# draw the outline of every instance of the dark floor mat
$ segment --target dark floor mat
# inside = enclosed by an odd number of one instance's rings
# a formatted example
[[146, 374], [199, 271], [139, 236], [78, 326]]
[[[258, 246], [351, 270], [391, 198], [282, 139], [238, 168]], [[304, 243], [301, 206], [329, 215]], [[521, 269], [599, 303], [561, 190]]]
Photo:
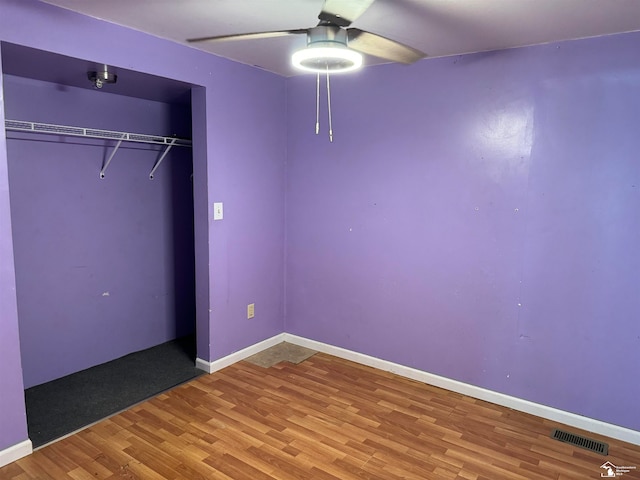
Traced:
[[61, 437], [196, 377], [204, 372], [195, 368], [195, 338], [185, 337], [102, 364], [26, 390], [25, 394], [29, 436], [35, 448]]

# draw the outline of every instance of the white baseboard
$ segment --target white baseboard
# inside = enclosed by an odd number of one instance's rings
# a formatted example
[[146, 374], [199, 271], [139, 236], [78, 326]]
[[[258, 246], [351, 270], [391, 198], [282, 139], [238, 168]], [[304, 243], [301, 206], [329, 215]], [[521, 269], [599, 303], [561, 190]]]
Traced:
[[305, 347], [372, 367], [435, 386], [533, 415], [584, 430], [637, 445], [640, 445], [640, 432], [539, 404], [437, 375], [370, 356], [291, 334], [285, 333], [283, 341]]
[[19, 459], [31, 454], [33, 450], [32, 444], [31, 440], [28, 439], [24, 441], [5, 449], [0, 451], [0, 468]]
[[195, 367], [210, 374], [233, 364], [250, 356], [258, 353], [266, 349], [276, 345], [284, 341], [285, 335], [286, 334], [282, 333], [272, 337], [238, 351], [214, 361], [210, 362], [197, 358]]

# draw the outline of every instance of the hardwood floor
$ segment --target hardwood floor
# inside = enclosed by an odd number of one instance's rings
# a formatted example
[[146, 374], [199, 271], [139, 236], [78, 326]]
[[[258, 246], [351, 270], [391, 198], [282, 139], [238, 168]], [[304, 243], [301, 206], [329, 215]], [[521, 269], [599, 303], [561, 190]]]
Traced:
[[500, 479], [557, 480], [601, 478], [600, 465], [607, 461], [619, 466], [638, 466], [618, 479], [640, 478], [640, 447], [565, 427], [569, 431], [609, 442], [607, 458], [548, 438], [559, 424], [423, 384], [328, 355], [318, 354], [297, 365], [284, 362], [267, 369], [243, 361], [216, 373], [200, 377], [60, 441], [38, 450], [32, 455], [0, 469], [0, 479], [14, 480], [49, 479], [189, 479], [252, 480], [275, 479], [359, 480], [434, 479], [496, 480]]

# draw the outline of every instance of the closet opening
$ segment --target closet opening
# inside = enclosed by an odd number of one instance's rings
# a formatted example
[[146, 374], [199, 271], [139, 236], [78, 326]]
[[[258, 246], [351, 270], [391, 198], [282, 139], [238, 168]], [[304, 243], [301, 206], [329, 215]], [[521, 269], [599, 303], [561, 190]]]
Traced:
[[98, 89], [87, 74], [105, 65], [6, 43], [1, 44], [12, 228], [15, 262], [21, 351], [29, 436], [36, 448], [201, 374], [195, 367], [196, 349], [195, 271], [191, 85], [109, 65], [118, 81]]

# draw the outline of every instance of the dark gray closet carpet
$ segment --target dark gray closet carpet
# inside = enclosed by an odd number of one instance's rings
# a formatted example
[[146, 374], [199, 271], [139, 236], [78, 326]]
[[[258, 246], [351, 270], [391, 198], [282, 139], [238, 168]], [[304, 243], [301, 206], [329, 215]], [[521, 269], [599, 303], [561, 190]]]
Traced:
[[29, 437], [36, 448], [77, 430], [196, 377], [204, 372], [195, 368], [195, 337], [185, 337], [142, 351], [133, 353], [123, 357], [26, 390], [25, 394]]

